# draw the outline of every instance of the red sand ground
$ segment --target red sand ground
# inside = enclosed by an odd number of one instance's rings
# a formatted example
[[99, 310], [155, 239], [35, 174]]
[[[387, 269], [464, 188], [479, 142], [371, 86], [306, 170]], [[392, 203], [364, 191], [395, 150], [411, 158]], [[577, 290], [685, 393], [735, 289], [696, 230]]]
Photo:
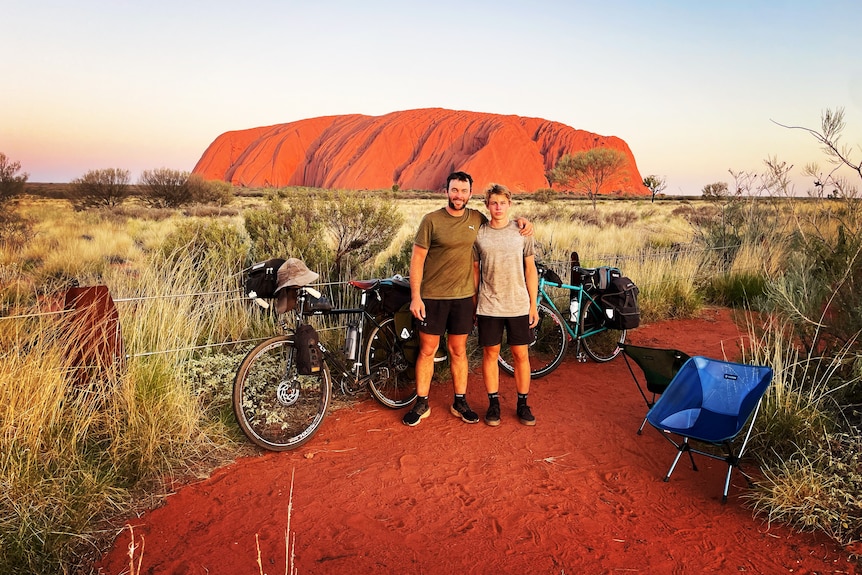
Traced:
[[[746, 480], [734, 472], [728, 504], [719, 503], [725, 464], [698, 457], [698, 473], [683, 459], [668, 484], [661, 481], [674, 455], [673, 447], [648, 426], [640, 437], [636, 433], [646, 408], [621, 358], [608, 364], [576, 363], [573, 356], [554, 373], [533, 383], [531, 402], [538, 424], [532, 428], [520, 425], [514, 415], [514, 384], [505, 375], [502, 384], [503, 425], [467, 425], [450, 415], [451, 384], [434, 384], [431, 397], [432, 415], [412, 430], [400, 424], [401, 413], [383, 408], [370, 399], [330, 414], [319, 433], [301, 450], [243, 459], [168, 497], [165, 505], [131, 521], [137, 541], [144, 540], [141, 574], [258, 574], [258, 545], [264, 573], [285, 574], [285, 533], [288, 527], [295, 538], [295, 565], [297, 574], [437, 573], [570, 574], [623, 573], [858, 573], [848, 554], [822, 535], [802, 534], [753, 518], [740, 495]], [[701, 319], [655, 323], [630, 332], [632, 343], [683, 349], [691, 354], [736, 358], [740, 334], [726, 310], [707, 310]], [[102, 574], [128, 573], [129, 530], [124, 530], [100, 565]], [[480, 374], [471, 375], [468, 399], [484, 414], [485, 400]], [[293, 502], [289, 513], [291, 473], [295, 471]]]

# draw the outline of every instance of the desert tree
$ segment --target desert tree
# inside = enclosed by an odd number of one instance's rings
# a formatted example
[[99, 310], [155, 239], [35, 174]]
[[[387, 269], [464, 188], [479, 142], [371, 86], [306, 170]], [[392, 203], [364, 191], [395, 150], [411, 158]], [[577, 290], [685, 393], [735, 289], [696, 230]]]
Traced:
[[71, 181], [69, 199], [78, 210], [96, 207], [113, 207], [121, 204], [130, 195], [130, 171], [116, 168], [89, 170], [82, 176]]
[[151, 207], [164, 208], [176, 208], [193, 202], [188, 185], [190, 173], [186, 171], [182, 171], [166, 168], [160, 168], [149, 170], [144, 170], [141, 174], [139, 181], [143, 201]]
[[374, 199], [338, 192], [329, 203], [328, 230], [335, 246], [333, 262], [333, 272], [336, 277], [346, 277], [354, 265], [373, 260], [376, 254], [388, 247], [403, 222], [403, 217], [394, 202], [383, 202]]
[[657, 195], [665, 190], [667, 186], [666, 179], [665, 177], [651, 174], [644, 178], [643, 185], [648, 188], [651, 194], [651, 201], [654, 202]]
[[624, 153], [610, 148], [597, 147], [583, 152], [564, 155], [547, 175], [549, 181], [570, 189], [576, 192], [585, 194], [591, 199], [594, 209], [596, 209], [596, 200], [606, 182], [625, 166], [627, 160]]
[[715, 182], [705, 185], [702, 189], [702, 197], [707, 200], [721, 200], [727, 197], [729, 192], [729, 188], [727, 182]]
[[19, 173], [21, 169], [21, 164], [17, 161], [13, 161], [7, 157], [5, 153], [0, 152], [0, 205], [14, 197], [23, 193], [25, 185], [29, 176], [27, 173]]
[[819, 142], [828, 162], [834, 167], [829, 171], [824, 173], [816, 163], [807, 164], [803, 173], [814, 178], [814, 195], [818, 197], [826, 197], [855, 199], [859, 189], [839, 173], [839, 169], [848, 168], [862, 179], [862, 162], [851, 159], [852, 147], [841, 142], [842, 133], [846, 125], [844, 117], [844, 108], [826, 109], [821, 116], [821, 126], [820, 130], [799, 126], [789, 126], [773, 121], [777, 125], [790, 129], [802, 130], [813, 136]]
[[28, 219], [9, 206], [13, 198], [23, 193], [26, 182], [29, 177], [27, 173], [19, 173], [21, 169], [20, 162], [10, 160], [4, 153], [0, 152], [0, 244], [4, 244], [8, 247], [19, 247], [25, 244], [29, 237], [32, 224]]

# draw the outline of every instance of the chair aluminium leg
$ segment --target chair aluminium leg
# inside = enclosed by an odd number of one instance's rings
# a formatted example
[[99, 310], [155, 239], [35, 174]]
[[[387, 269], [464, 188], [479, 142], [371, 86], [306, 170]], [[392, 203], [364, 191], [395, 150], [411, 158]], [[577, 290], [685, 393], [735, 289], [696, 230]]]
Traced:
[[728, 463], [728, 469], [725, 481], [723, 494], [722, 499], [722, 504], [725, 504], [727, 501], [728, 494], [731, 475], [734, 466], [730, 463]]
[[677, 445], [678, 452], [664, 480], [666, 482], [668, 482], [670, 477], [683, 453], [684, 452], [688, 452], [693, 470], [698, 472], [698, 469], [693, 458], [693, 455], [687, 438], [683, 438], [683, 441]]
[[637, 432], [638, 435], [642, 435], [643, 430], [647, 422], [647, 417], [644, 417], [643, 421], [639, 428]]

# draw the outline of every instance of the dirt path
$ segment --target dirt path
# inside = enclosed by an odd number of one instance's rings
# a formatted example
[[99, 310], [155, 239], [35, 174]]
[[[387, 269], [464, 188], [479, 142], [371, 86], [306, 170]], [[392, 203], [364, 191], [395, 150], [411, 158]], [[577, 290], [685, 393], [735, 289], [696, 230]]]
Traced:
[[[578, 364], [571, 356], [556, 373], [534, 382], [530, 400], [538, 423], [533, 429], [520, 425], [514, 415], [514, 382], [504, 376], [501, 390], [502, 426], [466, 425], [448, 413], [452, 385], [435, 385], [431, 394], [432, 415], [414, 429], [401, 425], [400, 415], [369, 400], [333, 413], [307, 447], [287, 454], [264, 453], [218, 470], [207, 480], [185, 487], [167, 498], [165, 505], [131, 521], [136, 536], [145, 538], [141, 574], [258, 574], [258, 546], [265, 574], [285, 574], [285, 532], [288, 526], [295, 537], [295, 565], [297, 574], [456, 573], [548, 574], [637, 573], [857, 573], [843, 551], [821, 535], [801, 534], [753, 518], [739, 496], [746, 481], [734, 473], [728, 504], [720, 503], [725, 464], [699, 458], [697, 473], [683, 460], [668, 484], [661, 480], [674, 455], [673, 448], [649, 426], [640, 437], [635, 433], [647, 410], [623, 362]], [[656, 323], [631, 332], [632, 343], [681, 349], [692, 354], [735, 358], [740, 334], [726, 310], [707, 310], [700, 319]], [[129, 531], [124, 531], [99, 567], [108, 575], [128, 572]], [[483, 414], [486, 402], [480, 375], [471, 375], [468, 399]], [[288, 513], [291, 473], [295, 471], [292, 513]]]

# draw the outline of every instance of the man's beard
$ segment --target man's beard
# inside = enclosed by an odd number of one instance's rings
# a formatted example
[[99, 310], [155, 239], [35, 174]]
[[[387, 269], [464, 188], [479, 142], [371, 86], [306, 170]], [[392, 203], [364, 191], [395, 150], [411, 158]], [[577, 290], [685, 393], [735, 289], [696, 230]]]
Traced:
[[457, 208], [454, 204], [452, 198], [448, 199], [448, 205], [451, 209], [456, 211], [460, 211], [465, 209], [467, 205], [467, 200], [464, 201], [462, 206], [461, 208]]

